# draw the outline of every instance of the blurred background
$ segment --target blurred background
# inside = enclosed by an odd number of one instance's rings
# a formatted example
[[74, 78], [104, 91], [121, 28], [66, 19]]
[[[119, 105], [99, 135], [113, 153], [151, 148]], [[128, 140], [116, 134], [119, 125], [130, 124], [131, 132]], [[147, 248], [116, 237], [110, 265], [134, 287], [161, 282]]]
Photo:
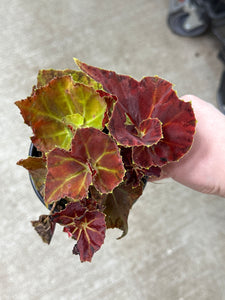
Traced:
[[157, 75], [174, 83], [179, 96], [186, 94], [194, 94], [207, 101], [217, 105], [217, 92], [224, 64], [217, 58], [221, 43], [211, 31], [199, 37], [192, 38], [179, 36], [173, 33], [167, 24], [170, 0], [153, 1], [149, 0], [72, 0], [51, 0], [47, 1], [15, 0], [1, 0], [0, 66], [1, 70], [0, 83], [0, 142], [1, 175], [0, 186], [1, 193], [0, 228], [0, 300], [70, 299], [79, 300], [105, 299], [134, 300], [138, 299], [149, 300], [221, 300], [225, 298], [225, 200], [219, 197], [200, 194], [168, 179], [158, 183], [149, 183], [142, 196], [133, 207], [129, 216], [129, 231], [127, 236], [120, 240], [115, 239], [121, 235], [118, 230], [108, 230], [104, 244], [94, 257], [92, 263], [80, 263], [79, 257], [71, 254], [73, 243], [62, 231], [62, 227], [57, 227], [55, 234], [49, 246], [43, 243], [31, 226], [30, 221], [38, 218], [39, 214], [46, 214], [47, 210], [40, 202], [32, 189], [26, 170], [16, 165], [17, 160], [27, 157], [30, 142], [31, 130], [25, 125], [14, 102], [26, 98], [31, 92], [39, 69], [52, 68], [56, 69], [75, 68], [73, 57], [92, 65], [130, 75], [139, 80], [144, 76]]

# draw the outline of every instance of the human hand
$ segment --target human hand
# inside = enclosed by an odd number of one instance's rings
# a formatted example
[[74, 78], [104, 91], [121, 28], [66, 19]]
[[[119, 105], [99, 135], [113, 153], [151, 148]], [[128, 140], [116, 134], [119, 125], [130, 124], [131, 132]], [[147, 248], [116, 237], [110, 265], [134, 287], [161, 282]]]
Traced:
[[191, 101], [197, 121], [196, 131], [192, 147], [186, 155], [177, 162], [171, 163], [162, 168], [162, 177], [170, 177], [184, 185], [200, 192], [210, 194], [214, 194], [220, 196], [225, 197], [225, 116], [211, 104], [206, 102], [195, 96], [191, 95], [186, 95], [181, 98], [185, 101]]

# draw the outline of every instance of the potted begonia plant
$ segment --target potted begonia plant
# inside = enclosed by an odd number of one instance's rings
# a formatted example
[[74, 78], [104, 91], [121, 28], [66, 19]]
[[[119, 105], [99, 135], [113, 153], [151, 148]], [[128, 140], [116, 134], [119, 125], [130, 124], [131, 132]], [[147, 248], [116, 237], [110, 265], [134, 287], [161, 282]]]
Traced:
[[41, 215], [37, 221], [32, 221], [33, 226], [46, 243], [50, 243], [56, 223], [64, 226], [63, 231], [77, 241], [73, 249], [73, 254], [79, 254], [81, 261], [91, 261], [93, 254], [100, 248], [104, 241], [106, 228], [118, 228], [123, 231], [122, 236], [126, 235], [128, 229], [127, 220], [129, 211], [134, 203], [141, 195], [146, 182], [160, 177], [161, 169], [164, 165], [178, 160], [186, 154], [192, 145], [196, 121], [191, 104], [179, 99], [170, 82], [156, 76], [152, 77], [144, 77], [140, 82], [127, 75], [122, 75], [85, 64], [75, 59], [80, 71], [74, 70], [40, 70], [38, 74], [37, 85], [33, 87], [32, 94], [27, 99], [16, 102], [27, 125], [31, 126], [33, 133], [31, 148], [28, 158], [20, 160], [17, 164], [23, 166], [29, 171], [32, 182], [39, 197], [50, 211], [49, 215]]

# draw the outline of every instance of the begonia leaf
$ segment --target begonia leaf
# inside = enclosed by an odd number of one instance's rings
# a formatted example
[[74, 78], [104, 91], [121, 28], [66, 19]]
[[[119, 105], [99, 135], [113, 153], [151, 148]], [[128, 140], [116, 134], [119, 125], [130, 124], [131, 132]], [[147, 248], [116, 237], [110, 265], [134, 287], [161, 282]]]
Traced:
[[79, 201], [81, 205], [85, 207], [88, 211], [98, 210], [103, 212], [103, 210], [101, 206], [96, 200], [94, 197], [93, 199], [90, 193], [90, 190], [94, 188], [94, 186], [90, 186], [89, 189], [89, 197], [87, 198], [83, 198], [83, 199]]
[[123, 232], [120, 238], [124, 237], [128, 231], [128, 218], [129, 212], [131, 208], [137, 199], [142, 195], [143, 191], [143, 184], [141, 181], [137, 187], [134, 187], [130, 184], [128, 185], [123, 182], [117, 187], [113, 191], [113, 192], [106, 195], [102, 204], [105, 207], [104, 212], [106, 216], [105, 220], [107, 228], [117, 228], [123, 231]]
[[190, 101], [189, 103], [179, 100], [177, 101], [175, 94], [168, 98], [168, 104], [169, 105], [165, 104], [166, 108], [166, 112], [162, 109], [157, 112], [159, 117], [163, 124], [162, 128], [164, 138], [155, 145], [151, 147], [141, 147], [143, 146], [133, 148], [133, 159], [135, 163], [143, 167], [147, 167], [152, 165], [157, 166], [162, 166], [169, 162], [176, 161], [182, 157], [188, 152], [192, 145], [196, 122], [193, 110]]
[[[125, 146], [132, 142], [129, 141], [131, 135], [140, 137], [140, 133], [145, 136], [149, 134], [153, 137], [153, 142], [155, 137], [155, 141], [152, 145], [143, 142], [142, 146], [133, 144], [134, 148], [133, 157], [134, 162], [142, 167], [147, 168], [151, 166], [161, 166], [169, 162], [178, 160], [189, 150], [192, 145], [196, 122], [193, 110], [191, 104], [180, 100], [173, 89], [171, 83], [158, 77], [145, 77], [139, 82], [129, 76], [123, 75], [119, 75], [114, 72], [105, 70], [87, 65], [77, 60], [75, 60], [80, 69], [85, 72], [91, 77], [103, 85], [104, 90], [116, 96], [117, 100], [109, 125], [110, 133], [116, 138], [118, 142]], [[153, 125], [153, 133], [149, 132], [152, 126], [149, 126], [152, 119], [156, 119], [161, 124], [162, 136], [160, 139]], [[131, 120], [127, 126], [127, 116]]]
[[133, 118], [128, 118], [128, 114], [120, 104], [121, 103], [117, 102], [114, 107], [113, 113], [108, 126], [110, 132], [120, 145], [129, 146], [140, 146], [142, 145], [146, 146], [150, 146], [157, 143], [163, 136], [161, 123], [158, 118], [149, 118], [144, 120], [138, 124]]
[[46, 159], [42, 157], [29, 157], [26, 159], [22, 159], [17, 162], [18, 165], [22, 166], [28, 170], [33, 180], [36, 187], [41, 194], [43, 194], [45, 180], [47, 175], [47, 172]]
[[48, 70], [41, 70], [38, 72], [37, 81], [37, 88], [39, 88], [46, 85], [53, 79], [56, 77], [62, 77], [66, 75], [71, 75], [75, 83], [76, 82], [81, 83], [92, 87], [96, 90], [98, 90], [102, 89], [102, 85], [91, 78], [84, 73], [85, 72], [74, 70], [68, 69], [62, 70], [58, 70], [50, 69]]
[[89, 211], [83, 206], [79, 202], [69, 203], [63, 211], [55, 213], [51, 217], [52, 221], [56, 222], [65, 227], [64, 228], [64, 232], [67, 232], [69, 236], [74, 238], [77, 242], [72, 253], [79, 254], [81, 262], [87, 261], [91, 262], [94, 253], [99, 250], [104, 241], [105, 237], [105, 231], [106, 227], [105, 222], [105, 215], [101, 212], [97, 210], [93, 210]]
[[50, 244], [52, 237], [54, 233], [55, 227], [55, 222], [52, 221], [48, 215], [41, 215], [37, 221], [31, 221], [32, 225], [36, 231], [45, 243]]
[[125, 172], [123, 165], [122, 159], [119, 152], [119, 149], [114, 141], [106, 134], [94, 128], [84, 128], [78, 130], [72, 142], [72, 152], [75, 157], [80, 158], [85, 160], [89, 167], [92, 172], [92, 177], [93, 185], [102, 193], [107, 193], [112, 191], [123, 179]]
[[56, 148], [49, 152], [47, 156], [48, 173], [47, 175], [45, 187], [45, 203], [49, 205], [50, 204], [57, 201], [62, 198], [67, 197], [75, 199], [81, 199], [87, 196], [88, 188], [92, 181], [91, 176], [92, 178], [91, 172], [87, 164], [80, 157], [79, 159], [70, 152], [60, 148]]
[[84, 117], [78, 113], [73, 114], [69, 115], [68, 115], [63, 118], [63, 122], [64, 120], [65, 124], [70, 125], [73, 127], [74, 126], [76, 128], [81, 127], [84, 123]]
[[148, 168], [143, 168], [137, 165], [133, 162], [132, 153], [133, 149], [130, 147], [120, 147], [121, 149], [121, 154], [126, 172], [125, 180], [126, 184], [132, 184], [133, 188], [139, 185], [141, 180], [145, 177], [146, 177], [150, 180], [152, 179], [159, 178], [161, 173], [161, 168], [157, 166], [152, 166]]
[[[45, 152], [51, 150], [57, 146], [64, 149], [69, 150], [71, 146], [71, 142], [73, 135], [71, 130], [68, 125], [83, 127], [89, 127], [91, 126], [99, 129], [103, 129], [102, 124], [106, 108], [106, 104], [103, 98], [91, 87], [78, 83], [75, 84], [70, 75], [53, 79], [47, 85], [36, 90], [32, 96], [24, 100], [18, 101], [15, 103], [20, 109], [26, 124], [32, 127], [34, 135], [32, 141], [38, 150]], [[74, 116], [81, 116], [78, 123], [76, 118], [75, 122], [73, 124]], [[68, 117], [70, 122], [69, 125], [68, 123]], [[82, 124], [81, 119], [83, 120], [83, 124]]]
[[72, 141], [72, 148], [70, 152], [62, 149], [57, 148], [49, 152], [47, 156], [48, 167], [48, 171], [45, 188], [45, 200], [46, 204], [49, 204], [67, 196], [74, 199], [81, 199], [87, 196], [88, 188], [91, 183], [102, 193], [106, 193], [110, 192], [122, 181], [125, 171], [123, 165], [122, 159], [119, 153], [119, 149], [111, 137], [92, 127], [88, 128], [77, 129], [76, 133]]
[[114, 96], [102, 90], [97, 90], [97, 91], [101, 97], [103, 97], [107, 105], [107, 107], [103, 121], [102, 126], [105, 127], [105, 126], [109, 121], [111, 117], [113, 109], [113, 106], [117, 100], [116, 96]]

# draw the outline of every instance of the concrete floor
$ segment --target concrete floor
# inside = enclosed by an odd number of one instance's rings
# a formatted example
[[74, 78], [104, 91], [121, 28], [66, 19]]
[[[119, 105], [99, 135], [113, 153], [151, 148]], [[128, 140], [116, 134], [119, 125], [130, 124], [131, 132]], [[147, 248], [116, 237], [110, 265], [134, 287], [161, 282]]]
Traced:
[[170, 180], [148, 185], [143, 195], [134, 206], [129, 217], [129, 233], [123, 240], [116, 240], [120, 233], [116, 230], [108, 230], [104, 245], [95, 255], [92, 263], [80, 263], [79, 258], [71, 254], [72, 243], [58, 226], [50, 246], [43, 244], [31, 226], [30, 221], [47, 212], [35, 195], [31, 187], [26, 170], [16, 165], [16, 161], [27, 156], [31, 131], [25, 126], [14, 101], [26, 98], [35, 82], [37, 73], [40, 68], [74, 68], [73, 57], [106, 69], [111, 69], [123, 74], [129, 74], [137, 79], [147, 75], [158, 75], [174, 83], [179, 96], [188, 93], [192, 93], [212, 103], [216, 104], [216, 92], [223, 66], [217, 58], [218, 43], [214, 37], [209, 35], [191, 39], [179, 37], [171, 33], [166, 24], [169, 1], [131, 0], [85, 0], [61, 1], [1, 0], [1, 32], [0, 36], [1, 82], [0, 95], [1, 145], [0, 149], [1, 169], [0, 254], [0, 300], [47, 300], [58, 299], [91, 300], [95, 299], [110, 300], [137, 300], [221, 300], [225, 298], [225, 202], [222, 198], [200, 194]]

